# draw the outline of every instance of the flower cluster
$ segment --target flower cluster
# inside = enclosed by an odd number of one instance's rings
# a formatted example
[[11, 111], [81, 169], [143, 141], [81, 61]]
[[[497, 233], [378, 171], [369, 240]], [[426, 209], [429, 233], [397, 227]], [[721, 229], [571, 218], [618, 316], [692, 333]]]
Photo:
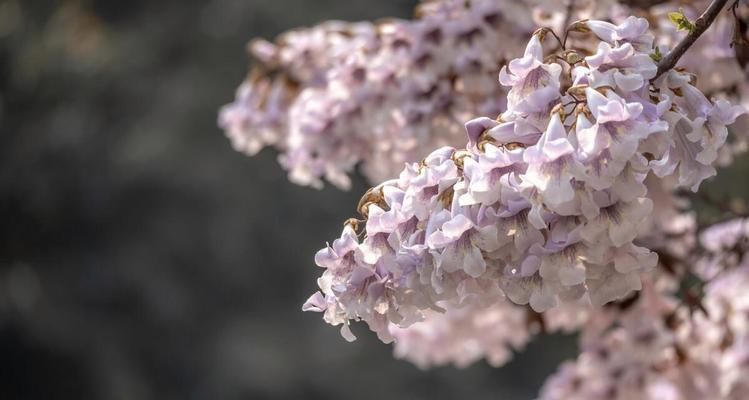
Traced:
[[[301, 121], [305, 124], [314, 124], [318, 114], [326, 110], [306, 108], [307, 115], [291, 115], [292, 110], [301, 109], [303, 99], [313, 97], [324, 89], [332, 69], [338, 65], [351, 54], [367, 53], [373, 51], [378, 45], [378, 32], [374, 25], [366, 22], [354, 24], [332, 21], [311, 28], [291, 31], [280, 36], [275, 44], [264, 40], [254, 40], [249, 49], [257, 62], [246, 81], [238, 88], [234, 102], [221, 108], [218, 124], [225, 130], [235, 149], [253, 155], [268, 145], [273, 145], [288, 153], [281, 159], [293, 157], [292, 153], [306, 153], [300, 147], [311, 140], [303, 136], [306, 132], [298, 131], [293, 139], [291, 121]], [[336, 182], [348, 179], [335, 174], [341, 169], [336, 163], [342, 163], [344, 159], [333, 159], [326, 163], [324, 156], [314, 167], [318, 176], [329, 171], [328, 178]], [[303, 170], [291, 170], [290, 179], [298, 183], [310, 183]], [[324, 151], [323, 146], [333, 143], [320, 143], [320, 150]], [[320, 130], [327, 128], [319, 125]]]
[[503, 301], [484, 306], [469, 305], [462, 308], [447, 308], [441, 313], [430, 311], [425, 320], [407, 328], [391, 327], [395, 342], [395, 356], [409, 360], [422, 368], [451, 363], [462, 368], [484, 356], [492, 366], [503, 365], [511, 356], [511, 350], [521, 350], [539, 330], [538, 324], [547, 332], [581, 330], [581, 354], [576, 361], [563, 364], [557, 373], [549, 378], [542, 390], [541, 399], [594, 399], [603, 398], [626, 399], [690, 399], [694, 398], [737, 399], [745, 395], [749, 389], [740, 378], [746, 374], [749, 338], [749, 306], [745, 289], [749, 283], [749, 219], [735, 219], [706, 229], [700, 236], [701, 245], [709, 251], [699, 256], [696, 263], [677, 256], [683, 267], [696, 265], [694, 271], [711, 272], [704, 290], [704, 300], [691, 304], [677, 297], [678, 282], [683, 282], [686, 271], [643, 275], [643, 291], [605, 308], [591, 307], [585, 299], [538, 314]]
[[[375, 182], [394, 177], [405, 163], [422, 159], [430, 150], [445, 145], [463, 145], [463, 122], [475, 115], [496, 115], [505, 109], [506, 90], [495, 84], [497, 68], [522, 48], [536, 24], [561, 28], [568, 13], [557, 1], [463, 0], [441, 0], [423, 3], [418, 10], [419, 18], [411, 21], [391, 19], [374, 24], [327, 23], [310, 29], [293, 31], [281, 36], [275, 44], [256, 40], [250, 48], [264, 73], [253, 73], [239, 88], [235, 101], [222, 109], [219, 122], [237, 149], [253, 154], [265, 145], [273, 145], [281, 151], [280, 161], [294, 183], [320, 188], [323, 178], [343, 189], [350, 186], [348, 175], [359, 162], [368, 180]], [[609, 2], [580, 0], [573, 17], [580, 19], [602, 14]]]
[[407, 359], [422, 368], [443, 365], [451, 363], [458, 367], [465, 367], [485, 357], [490, 365], [497, 367], [503, 365], [512, 357], [513, 351], [522, 350], [531, 337], [530, 326], [537, 322], [538, 314], [533, 314], [524, 309], [505, 300], [500, 300], [488, 305], [469, 304], [462, 307], [456, 307], [446, 304], [443, 311], [424, 311], [425, 320], [405, 328], [391, 325], [390, 332], [394, 338], [394, 353], [397, 358]]
[[[650, 54], [654, 42], [646, 20], [632, 17], [618, 25], [596, 20], [574, 23], [572, 31], [588, 36], [577, 40], [596, 50], [590, 56], [559, 41], [546, 58], [543, 39], [550, 37], [548, 28], [535, 32], [522, 57], [511, 61], [500, 71], [500, 82], [508, 88], [507, 109], [498, 119], [478, 118], [467, 123], [468, 144], [463, 151], [443, 146], [418, 163], [408, 164], [399, 177], [372, 188], [362, 199], [360, 211], [367, 221], [350, 221], [334, 244], [319, 251], [315, 262], [326, 270], [318, 282], [321, 289], [305, 303], [305, 310], [324, 311], [326, 322], [342, 326], [342, 334], [351, 341], [350, 320], [363, 320], [385, 342], [393, 341], [391, 325], [406, 328], [443, 310], [473, 304], [495, 304], [505, 298], [540, 312], [587, 297], [595, 307], [623, 297], [641, 288], [640, 274], [657, 265], [657, 254], [634, 243], [654, 207], [643, 180], [648, 176], [674, 178], [678, 185], [696, 190], [702, 181], [713, 174], [717, 151], [725, 142], [727, 128], [742, 111], [723, 100], [712, 102], [693, 86], [690, 74], [672, 70], [656, 78], [656, 65]], [[362, 241], [356, 231], [362, 224]]]
[[[496, 115], [506, 109], [506, 89], [493, 84], [498, 66], [522, 49], [534, 26], [544, 26], [561, 32], [572, 20], [604, 18], [623, 23], [629, 14], [644, 14], [655, 23], [658, 50], [663, 54], [685, 35], [667, 17], [667, 13], [684, 5], [679, 2], [666, 2], [642, 9], [615, 1], [576, 0], [573, 7], [551, 0], [522, 1], [496, 0], [433, 0], [420, 5], [416, 20], [387, 20], [375, 24], [328, 22], [312, 28], [287, 32], [274, 43], [256, 39], [250, 50], [257, 60], [255, 69], [237, 91], [236, 100], [222, 109], [219, 121], [237, 150], [253, 154], [269, 144], [281, 151], [279, 160], [293, 182], [320, 188], [323, 178], [343, 189], [350, 186], [349, 174], [358, 163], [371, 183], [396, 176], [403, 163], [419, 160], [431, 149], [446, 145], [459, 146], [463, 142], [462, 122], [474, 115]], [[701, 76], [697, 86], [702, 92], [736, 101], [749, 102], [749, 87], [731, 40], [733, 21], [727, 13], [696, 43], [695, 48], [679, 63]], [[724, 146], [717, 156], [721, 165], [730, 162], [734, 153], [746, 150], [749, 140], [748, 129], [737, 129], [731, 146]], [[693, 18], [706, 5], [705, 0], [686, 4], [685, 14]], [[743, 118], [738, 126], [748, 127], [749, 119]], [[645, 2], [625, 2], [642, 6]], [[571, 38], [575, 45], [586, 45]], [[712, 63], [701, 62], [708, 56]], [[706, 168], [700, 174], [711, 174]]]
[[[651, 281], [631, 308], [610, 312], [602, 311], [593, 317], [583, 332], [582, 351], [576, 360], [563, 364], [557, 373], [548, 379], [542, 390], [540, 399], [666, 399], [744, 399], [749, 391], [749, 387], [746, 377], [749, 373], [749, 297], [746, 289], [749, 284], [749, 264], [745, 259], [741, 264], [734, 266], [724, 265], [725, 270], [704, 287], [704, 297], [697, 307], [691, 307], [675, 296], [675, 287], [668, 277], [663, 276]], [[723, 240], [726, 236], [715, 236], [715, 240]], [[735, 221], [735, 226], [746, 221]]]
[[[687, 69], [698, 78], [696, 85], [702, 92], [738, 103], [745, 107], [749, 105], [749, 89], [746, 70], [747, 57], [746, 26], [749, 16], [747, 7], [736, 8], [729, 12], [721, 13], [709, 29], [691, 46], [689, 50], [680, 60], [678, 65]], [[668, 18], [668, 14], [677, 10], [693, 21], [709, 6], [709, 0], [699, 0], [689, 3], [673, 1], [657, 4], [647, 9], [648, 18], [654, 22], [658, 40], [657, 45], [663, 50], [673, 47], [685, 36], [686, 32], [680, 29]], [[749, 117], [743, 117], [738, 120], [732, 131], [731, 145], [722, 147], [719, 153], [718, 164], [724, 166], [731, 163], [735, 155], [746, 151], [749, 146]]]
[[[424, 368], [448, 364], [463, 367], [483, 358], [494, 367], [503, 364], [540, 332], [579, 331], [581, 354], [566, 364], [544, 384], [540, 399], [740, 399], [749, 393], [749, 296], [749, 219], [736, 219], [705, 228], [688, 209], [687, 194], [749, 147], [749, 120], [734, 103], [749, 105], [747, 9], [736, 5], [722, 13], [672, 70], [659, 74], [656, 63], [688, 34], [695, 19], [710, 1], [683, 2], [507, 0], [434, 0], [421, 3], [415, 19], [352, 24], [332, 22], [282, 35], [275, 43], [255, 41], [250, 48], [259, 64], [239, 90], [235, 102], [222, 109], [220, 123], [237, 149], [253, 154], [268, 145], [280, 150], [280, 161], [294, 183], [321, 188], [324, 179], [341, 188], [349, 188], [349, 174], [358, 163], [369, 181], [380, 182], [364, 195], [357, 209], [363, 218], [347, 220], [340, 238], [317, 253], [315, 263], [324, 269], [317, 292], [304, 304], [303, 310], [322, 312], [327, 323], [340, 326], [343, 337], [352, 342], [351, 321], [363, 321], [385, 342], [394, 342], [394, 354]], [[476, 115], [500, 116], [463, 122]]]
[[522, 351], [526, 344], [538, 334], [560, 332], [571, 333], [576, 331], [589, 320], [589, 316], [593, 309], [586, 297], [577, 302], [567, 302], [544, 313], [537, 313], [526, 307], [522, 307], [505, 300], [498, 300], [493, 303], [484, 305], [469, 303], [457, 308], [446, 304], [443, 310], [437, 311], [429, 310], [424, 312], [425, 320], [404, 328], [391, 324], [390, 331], [394, 339], [394, 357], [405, 359], [424, 369], [431, 367], [452, 364], [460, 368], [465, 367], [484, 357], [491, 366], [499, 367], [511, 359], [514, 352]]
[[701, 279], [708, 281], [719, 275], [723, 270], [733, 268], [749, 260], [749, 219], [738, 218], [711, 226], [703, 231], [700, 235], [700, 243], [704, 250], [699, 259], [694, 263], [693, 270]]

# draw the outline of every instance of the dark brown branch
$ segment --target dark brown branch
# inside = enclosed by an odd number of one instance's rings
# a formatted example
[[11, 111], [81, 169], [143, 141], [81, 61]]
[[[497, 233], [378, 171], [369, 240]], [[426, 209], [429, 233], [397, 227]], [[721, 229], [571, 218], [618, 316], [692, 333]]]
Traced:
[[673, 68], [682, 56], [709, 27], [714, 21], [718, 15], [725, 6], [728, 0], [713, 0], [706, 10], [703, 13], [694, 23], [694, 29], [688, 33], [686, 37], [659, 62], [656, 76], [652, 79], [655, 80], [665, 72]]

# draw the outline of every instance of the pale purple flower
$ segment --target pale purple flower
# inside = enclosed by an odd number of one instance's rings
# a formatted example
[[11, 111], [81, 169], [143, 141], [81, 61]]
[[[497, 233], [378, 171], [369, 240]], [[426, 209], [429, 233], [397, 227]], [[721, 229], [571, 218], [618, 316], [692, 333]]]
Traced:
[[[493, 226], [478, 228], [465, 214], [458, 214], [444, 222], [438, 230], [429, 235], [427, 242], [431, 250], [441, 250], [440, 254], [435, 256], [437, 267], [449, 273], [462, 270], [471, 277], [480, 277], [486, 270], [486, 263], [481, 252], [483, 248], [489, 252], [497, 242], [497, 229]], [[446, 209], [441, 213], [450, 213]]]
[[734, 107], [722, 100], [713, 105], [702, 93], [689, 83], [688, 77], [675, 71], [670, 71], [659, 79], [660, 85], [675, 107], [676, 111], [667, 111], [663, 117], [669, 124], [670, 130], [666, 136], [661, 135], [666, 148], [660, 159], [652, 162], [654, 172], [660, 177], [672, 174], [678, 169], [679, 185], [689, 187], [695, 192], [703, 180], [715, 175], [716, 171], [713, 165], [717, 158], [719, 148], [725, 144], [727, 136], [726, 124], [732, 124], [743, 111], [740, 107]]
[[478, 160], [466, 159], [464, 163], [464, 173], [470, 183], [467, 188], [468, 192], [459, 198], [460, 205], [483, 204], [490, 205], [499, 201], [504, 197], [511, 196], [516, 193], [520, 174], [525, 173], [526, 165], [523, 161], [523, 149], [510, 150], [498, 147], [492, 144], [487, 144], [484, 148], [484, 152], [478, 156]]
[[574, 148], [567, 136], [567, 132], [559, 116], [554, 114], [547, 128], [537, 144], [525, 150], [523, 157], [528, 166], [526, 173], [522, 175], [522, 179], [533, 185], [541, 194], [545, 202], [552, 207], [571, 201], [575, 195], [571, 182], [573, 178], [585, 180], [584, 168], [577, 159]]
[[648, 54], [635, 52], [634, 48], [629, 42], [617, 47], [612, 47], [609, 43], [600, 42], [596, 53], [584, 59], [593, 73], [588, 79], [590, 83], [598, 87], [603, 86], [617, 87], [626, 92], [631, 92], [642, 88], [648, 80], [655, 77], [657, 66]]
[[638, 51], [650, 51], [652, 48], [653, 36], [648, 31], [649, 24], [646, 19], [629, 16], [619, 26], [608, 22], [596, 20], [586, 21], [586, 25], [597, 36], [602, 40], [611, 44], [616, 44], [620, 42], [624, 42], [632, 44]]
[[597, 216], [589, 220], [580, 231], [581, 236], [591, 243], [605, 242], [610, 243], [615, 247], [620, 247], [631, 242], [637, 237], [639, 227], [644, 224], [644, 220], [650, 216], [653, 207], [651, 199], [645, 198], [638, 198], [630, 202], [619, 201], [610, 198], [601, 200], [600, 210]]

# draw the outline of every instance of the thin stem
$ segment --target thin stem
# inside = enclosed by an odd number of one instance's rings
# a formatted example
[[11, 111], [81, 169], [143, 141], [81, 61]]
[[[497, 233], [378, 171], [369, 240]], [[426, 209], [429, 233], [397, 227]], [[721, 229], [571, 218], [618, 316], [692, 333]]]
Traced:
[[691, 47], [700, 36], [709, 28], [728, 1], [729, 0], [713, 0], [706, 10], [703, 13], [694, 23], [694, 29], [688, 33], [686, 37], [659, 62], [656, 76], [652, 79], [655, 80], [665, 72], [673, 68], [686, 51]]
[[564, 50], [566, 49], [564, 44], [561, 39], [553, 30], [553, 29], [548, 28], [548, 32], [552, 34], [558, 43], [561, 49]]
[[573, 11], [574, 13], [574, 8], [575, 0], [569, 0], [566, 10], [565, 20], [562, 26], [565, 28], [565, 32], [562, 44], [562, 48], [565, 49], [569, 33], [569, 26], [571, 22]]

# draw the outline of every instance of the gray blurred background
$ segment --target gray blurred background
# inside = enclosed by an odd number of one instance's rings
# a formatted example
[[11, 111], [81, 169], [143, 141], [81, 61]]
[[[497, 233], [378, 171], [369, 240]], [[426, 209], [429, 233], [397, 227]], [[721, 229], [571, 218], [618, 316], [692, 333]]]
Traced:
[[462, 371], [447, 367], [424, 372], [391, 356], [391, 347], [380, 343], [365, 327], [355, 326], [359, 341], [348, 344], [316, 314], [300, 312], [301, 303], [315, 290], [320, 271], [312, 261], [315, 251], [337, 236], [365, 187], [360, 177], [348, 194], [329, 187], [321, 191], [293, 186], [275, 161], [276, 154], [268, 148], [252, 159], [234, 152], [215, 124], [218, 107], [230, 101], [248, 66], [244, 43], [256, 35], [270, 39], [284, 30], [329, 19], [368, 20], [389, 16], [410, 17], [415, 0], [242, 0], [92, 1], [0, 0], [0, 299], [0, 399], [531, 399], [560, 361], [575, 354], [574, 338], [558, 336], [537, 341], [505, 367], [496, 370], [481, 362]]

